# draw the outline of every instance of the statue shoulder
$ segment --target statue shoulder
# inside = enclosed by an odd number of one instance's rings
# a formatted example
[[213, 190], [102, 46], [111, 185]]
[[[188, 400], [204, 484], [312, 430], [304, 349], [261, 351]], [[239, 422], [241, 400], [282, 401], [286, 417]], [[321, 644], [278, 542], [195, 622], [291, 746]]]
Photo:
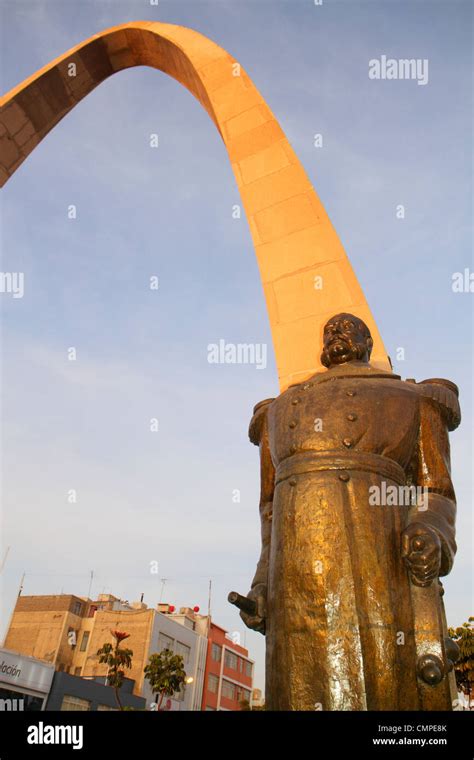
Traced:
[[250, 422], [249, 431], [249, 438], [252, 443], [256, 445], [260, 444], [261, 437], [264, 421], [270, 405], [275, 399], [274, 398], [270, 398], [261, 401], [254, 406], [252, 418]]
[[461, 421], [461, 414], [458, 396], [459, 396], [459, 390], [456, 384], [449, 380], [441, 378], [430, 378], [414, 384], [418, 391], [424, 397], [435, 403], [441, 411], [445, 417], [448, 428], [451, 431], [457, 428]]

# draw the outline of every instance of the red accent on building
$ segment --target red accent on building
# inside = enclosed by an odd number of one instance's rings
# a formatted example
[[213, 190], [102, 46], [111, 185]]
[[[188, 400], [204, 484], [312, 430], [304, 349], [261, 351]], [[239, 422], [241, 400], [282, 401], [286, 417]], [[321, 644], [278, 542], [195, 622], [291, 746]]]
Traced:
[[201, 710], [241, 710], [240, 702], [245, 699], [251, 701], [254, 662], [248, 658], [248, 650], [233, 641], [230, 637], [226, 636], [226, 630], [211, 622], [208, 638], [208, 644]]

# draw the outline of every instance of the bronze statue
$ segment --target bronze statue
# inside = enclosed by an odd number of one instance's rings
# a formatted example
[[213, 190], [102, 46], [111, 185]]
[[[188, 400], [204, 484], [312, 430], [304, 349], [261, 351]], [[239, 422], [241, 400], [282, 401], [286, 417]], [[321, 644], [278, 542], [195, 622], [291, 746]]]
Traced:
[[370, 366], [372, 339], [366, 325], [352, 314], [337, 314], [325, 324], [321, 362], [327, 369], [255, 406], [249, 437], [261, 449], [261, 555], [248, 596], [233, 598], [246, 625], [266, 635], [266, 708], [272, 710], [450, 710], [456, 695], [452, 670], [453, 648], [447, 639], [440, 577], [450, 573], [455, 552], [455, 496], [451, 480], [448, 433], [461, 422], [457, 387], [449, 380], [402, 381], [399, 375]]

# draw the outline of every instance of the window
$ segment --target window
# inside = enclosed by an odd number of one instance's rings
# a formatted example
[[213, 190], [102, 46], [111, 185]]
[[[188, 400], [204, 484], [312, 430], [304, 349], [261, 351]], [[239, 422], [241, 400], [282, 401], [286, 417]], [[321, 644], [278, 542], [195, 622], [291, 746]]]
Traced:
[[237, 691], [237, 698], [239, 702], [244, 700], [250, 702], [251, 695], [250, 691], [247, 690], [242, 688], [238, 688]]
[[81, 675], [81, 672], [82, 668], [80, 667], [75, 667], [74, 671], [74, 675], [79, 676]]
[[86, 650], [90, 635], [90, 631], [84, 631], [80, 647], [80, 651], [82, 652], [86, 651]]
[[248, 661], [245, 661], [245, 675], [249, 677], [252, 677], [252, 663]]
[[212, 660], [216, 662], [221, 662], [222, 647], [214, 643], [212, 645]]
[[222, 683], [222, 696], [232, 700], [236, 700], [236, 688], [234, 684], [224, 679]]
[[76, 615], [81, 616], [82, 614], [82, 603], [78, 601], [74, 601], [72, 605], [72, 607], [71, 612]]
[[190, 651], [191, 651], [190, 647], [176, 640], [175, 654], [183, 656], [183, 661], [184, 665], [188, 664], [190, 656]]
[[106, 705], [100, 704], [97, 706], [97, 710], [100, 711], [118, 711], [118, 708], [116, 708]]
[[158, 651], [161, 652], [166, 649], [173, 651], [174, 647], [174, 639], [170, 637], [163, 633], [160, 632], [158, 642]]
[[225, 653], [225, 666], [231, 669], [236, 670], [237, 670], [237, 665], [238, 661], [237, 657], [234, 653], [227, 651]]
[[218, 685], [219, 681], [218, 677], [212, 674], [208, 674], [208, 690], [213, 693], [217, 693], [218, 689]]
[[60, 709], [62, 711], [89, 711], [91, 708], [91, 701], [83, 699], [74, 696], [68, 695], [64, 695]]

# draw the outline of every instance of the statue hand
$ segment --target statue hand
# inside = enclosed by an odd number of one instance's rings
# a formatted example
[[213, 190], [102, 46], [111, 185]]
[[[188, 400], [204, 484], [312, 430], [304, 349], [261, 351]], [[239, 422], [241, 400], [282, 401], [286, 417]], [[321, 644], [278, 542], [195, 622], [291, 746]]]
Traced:
[[241, 618], [247, 627], [265, 635], [266, 602], [267, 592], [267, 586], [263, 583], [254, 585], [247, 595], [247, 598], [255, 601], [257, 608], [257, 615], [251, 615], [241, 610], [239, 614]]
[[428, 587], [439, 574], [441, 563], [441, 543], [438, 535], [434, 529], [421, 523], [413, 522], [402, 533], [401, 555], [408, 566], [411, 580], [416, 586]]

